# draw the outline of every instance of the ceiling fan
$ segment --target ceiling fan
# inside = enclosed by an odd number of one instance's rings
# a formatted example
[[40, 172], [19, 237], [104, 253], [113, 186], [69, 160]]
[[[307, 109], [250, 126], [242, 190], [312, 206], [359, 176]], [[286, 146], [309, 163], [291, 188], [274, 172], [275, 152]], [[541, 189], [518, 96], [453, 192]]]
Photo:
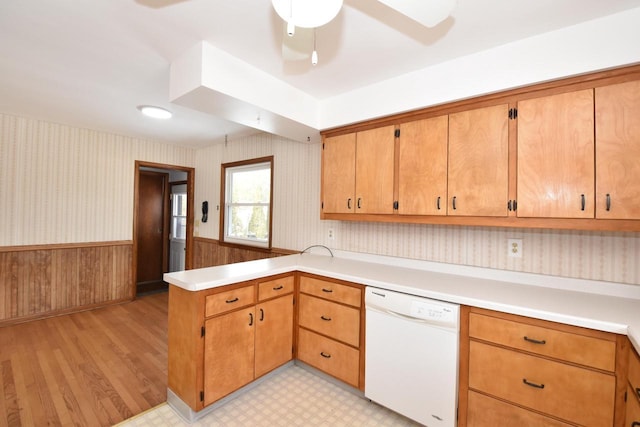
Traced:
[[[284, 61], [294, 61], [309, 58], [309, 46], [313, 45], [313, 50], [311, 54], [312, 65], [317, 65], [318, 58], [315, 44], [315, 28], [325, 25], [336, 17], [343, 5], [343, 0], [272, 0], [272, 4], [276, 12], [285, 22], [287, 37], [283, 37], [282, 53]], [[456, 6], [457, 0], [376, 0], [426, 27], [433, 27], [447, 18]], [[302, 28], [302, 31], [295, 31]]]

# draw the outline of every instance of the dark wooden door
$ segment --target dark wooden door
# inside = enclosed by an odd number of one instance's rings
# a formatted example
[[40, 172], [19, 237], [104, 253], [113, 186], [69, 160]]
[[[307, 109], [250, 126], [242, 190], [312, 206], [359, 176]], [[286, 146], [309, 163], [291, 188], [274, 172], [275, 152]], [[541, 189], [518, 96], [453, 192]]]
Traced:
[[168, 175], [163, 173], [144, 171], [139, 172], [138, 194], [137, 237], [137, 284], [160, 281], [166, 266], [167, 242], [165, 228], [165, 201], [168, 184]]

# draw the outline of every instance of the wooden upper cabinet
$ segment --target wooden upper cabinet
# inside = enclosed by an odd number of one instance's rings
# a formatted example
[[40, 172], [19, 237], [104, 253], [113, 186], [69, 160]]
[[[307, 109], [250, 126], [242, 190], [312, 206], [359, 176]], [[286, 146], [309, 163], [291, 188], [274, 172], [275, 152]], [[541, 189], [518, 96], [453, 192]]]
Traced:
[[508, 213], [507, 209], [508, 195], [508, 104], [492, 106], [451, 114], [449, 118], [448, 198], [448, 215], [469, 216], [489, 216], [506, 217]]
[[594, 104], [593, 89], [588, 89], [526, 100], [518, 102], [517, 209], [517, 217], [576, 218], [594, 218], [594, 212]]
[[353, 213], [355, 209], [355, 187], [356, 165], [355, 161], [356, 155], [356, 134], [352, 133], [333, 137], [326, 138], [323, 145], [322, 174], [322, 192], [323, 212], [328, 213]]
[[448, 115], [400, 124], [398, 187], [398, 213], [408, 215], [447, 215], [447, 173]]
[[596, 217], [608, 219], [640, 219], [640, 140], [640, 80], [595, 88], [596, 176]]
[[393, 214], [394, 193], [395, 126], [391, 125], [364, 131], [356, 133], [356, 191], [355, 212], [363, 214]]

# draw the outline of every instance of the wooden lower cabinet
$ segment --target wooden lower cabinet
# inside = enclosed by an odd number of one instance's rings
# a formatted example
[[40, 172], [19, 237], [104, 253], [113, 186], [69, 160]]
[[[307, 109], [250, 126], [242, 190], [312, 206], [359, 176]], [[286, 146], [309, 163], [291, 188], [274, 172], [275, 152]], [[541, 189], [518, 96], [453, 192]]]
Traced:
[[298, 359], [334, 377], [339, 379], [352, 386], [357, 388], [359, 385], [359, 350], [318, 334], [301, 328], [298, 337], [299, 348], [298, 353]]
[[636, 351], [631, 347], [629, 348], [628, 371], [628, 379], [626, 399], [626, 410], [625, 427], [640, 427], [640, 357]]
[[330, 279], [302, 273], [300, 277], [300, 289], [298, 309], [298, 341], [297, 358], [306, 363], [354, 387], [364, 390], [364, 310], [362, 285]]
[[472, 427], [494, 427], [498, 426], [505, 427], [522, 427], [526, 426], [547, 427], [567, 427], [572, 425], [523, 408], [470, 390], [468, 397], [467, 422], [467, 426]]
[[624, 391], [620, 380], [626, 377], [626, 352], [627, 338], [620, 335], [471, 307], [463, 307], [461, 317], [460, 383], [459, 388], [460, 417], [459, 426], [560, 426], [570, 425], [611, 427], [622, 425], [624, 418]]
[[254, 380], [255, 326], [254, 306], [224, 315], [207, 320], [205, 324], [204, 373], [204, 406], [208, 405]]
[[293, 345], [293, 295], [291, 294], [256, 305], [255, 354], [255, 378], [259, 377], [291, 360]]
[[294, 321], [294, 274], [284, 274], [277, 276], [200, 291], [193, 292], [171, 285], [169, 297], [168, 358], [168, 388], [196, 412], [292, 359], [293, 355]]

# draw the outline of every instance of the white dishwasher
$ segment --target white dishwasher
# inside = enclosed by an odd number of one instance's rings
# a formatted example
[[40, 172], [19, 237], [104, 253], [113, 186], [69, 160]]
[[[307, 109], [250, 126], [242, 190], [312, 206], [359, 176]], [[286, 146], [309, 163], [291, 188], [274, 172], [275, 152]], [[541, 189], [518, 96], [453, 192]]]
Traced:
[[365, 295], [366, 315], [365, 368], [365, 397], [428, 427], [440, 426], [453, 427], [457, 425], [457, 406], [459, 343], [459, 305], [371, 287], [367, 287]]

